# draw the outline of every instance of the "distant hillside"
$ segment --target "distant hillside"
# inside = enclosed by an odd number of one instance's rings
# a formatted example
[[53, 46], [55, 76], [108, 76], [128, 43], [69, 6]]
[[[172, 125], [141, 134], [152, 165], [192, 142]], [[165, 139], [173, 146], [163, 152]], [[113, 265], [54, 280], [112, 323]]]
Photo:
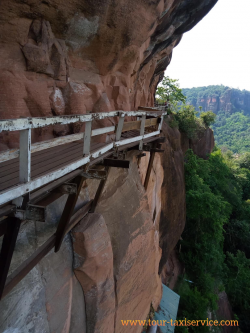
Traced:
[[216, 122], [213, 126], [213, 128], [217, 145], [226, 147], [236, 153], [250, 151], [250, 92], [245, 90], [232, 89], [221, 85], [219, 86], [213, 86], [185, 89], [181, 89], [187, 98], [187, 103], [194, 105], [198, 112], [201, 106], [203, 111], [208, 111], [210, 110], [217, 114]]

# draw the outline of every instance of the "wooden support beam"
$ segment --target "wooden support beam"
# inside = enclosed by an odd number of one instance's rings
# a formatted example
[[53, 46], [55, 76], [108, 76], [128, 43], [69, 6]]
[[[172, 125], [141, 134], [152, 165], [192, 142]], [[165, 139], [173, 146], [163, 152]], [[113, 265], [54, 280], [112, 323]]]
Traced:
[[19, 167], [19, 179], [20, 183], [25, 183], [30, 181], [31, 179], [31, 129], [28, 129], [20, 131], [20, 146]]
[[21, 223], [21, 220], [18, 219], [14, 217], [8, 217], [7, 220], [7, 228], [6, 228], [3, 240], [2, 245], [0, 256], [0, 300], [2, 297], [3, 292], [5, 285], [5, 284], [9, 269], [13, 254], [17, 238]]
[[97, 205], [98, 203], [105, 186], [108, 176], [108, 175], [110, 168], [111, 167], [106, 166], [105, 169], [107, 172], [107, 176], [105, 180], [101, 180], [98, 188], [94, 199], [92, 205], [91, 210], [90, 208], [90, 213], [94, 213]]
[[7, 230], [7, 224], [8, 222], [6, 217], [5, 219], [1, 220], [0, 223], [0, 237], [4, 235]]
[[69, 195], [67, 200], [61, 217], [58, 226], [56, 233], [55, 253], [56, 252], [58, 252], [62, 243], [62, 242], [67, 230], [69, 221], [70, 221], [72, 215], [79, 195], [84, 181], [86, 177], [78, 176], [71, 182], [77, 184], [77, 193], [76, 193]]
[[108, 158], [103, 160], [103, 165], [109, 167], [126, 168], [128, 169], [130, 165], [130, 161], [126, 160], [112, 159], [110, 159]]
[[154, 156], [155, 158], [155, 153], [154, 151], [150, 153], [150, 157], [148, 166], [146, 175], [144, 183], [145, 190], [147, 190], [149, 182], [151, 171], [153, 166]]
[[[25, 276], [40, 262], [42, 258], [46, 256], [49, 252], [55, 246], [56, 240], [56, 234], [54, 234], [28, 258], [11, 274], [9, 276], [6, 281], [5, 287], [3, 291], [2, 296], [0, 299], [6, 296]], [[84, 206], [75, 213], [71, 219], [66, 232], [67, 233], [86, 215], [91, 207], [92, 201], [90, 201]]]
[[7, 279], [5, 287], [1, 295], [0, 299], [1, 299], [9, 293], [35, 266], [50, 250], [54, 247], [56, 239], [56, 235], [54, 234], [27, 259], [11, 274], [9, 276]]

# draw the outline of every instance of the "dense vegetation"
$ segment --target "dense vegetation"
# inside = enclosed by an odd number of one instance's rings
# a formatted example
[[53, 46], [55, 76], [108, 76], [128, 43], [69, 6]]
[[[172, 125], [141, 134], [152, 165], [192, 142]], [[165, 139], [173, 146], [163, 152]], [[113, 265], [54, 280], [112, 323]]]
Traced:
[[[186, 267], [186, 275], [178, 287], [178, 292], [181, 297], [179, 311], [179, 318], [192, 318], [207, 319], [209, 310], [213, 314], [217, 307], [217, 294], [224, 289], [227, 293], [234, 311], [239, 319], [242, 332], [250, 332], [250, 205], [250, 154], [244, 154], [238, 159], [231, 154], [223, 155], [220, 149], [216, 148], [206, 161], [198, 157], [190, 150], [186, 153], [185, 174], [186, 184], [187, 218], [185, 230], [182, 236], [182, 249], [180, 257]], [[195, 332], [209, 332], [208, 327], [196, 327], [189, 330]]]
[[[241, 331], [249, 333], [250, 329], [250, 153], [236, 155], [228, 150], [224, 153], [216, 146], [214, 150], [206, 160], [197, 157], [192, 150], [188, 150], [185, 157], [185, 171], [187, 214], [185, 230], [182, 235], [180, 259], [185, 264], [185, 275], [180, 280], [177, 286], [177, 293], [181, 295], [178, 314], [178, 319], [197, 320], [206, 320], [210, 314], [214, 320], [220, 320], [225, 318], [216, 318], [218, 295], [222, 290], [226, 291], [235, 314], [235, 318], [239, 320]], [[171, 108], [172, 117], [167, 119], [171, 126], [178, 126], [181, 131], [186, 133], [188, 137], [193, 138], [201, 131], [214, 122], [215, 116], [213, 112], [198, 112], [193, 105], [178, 105], [179, 100], [173, 100]], [[176, 327], [176, 332], [209, 332], [210, 328], [206, 326], [198, 326], [194, 327]], [[243, 114], [238, 115], [235, 113], [231, 115], [237, 121]], [[221, 122], [220, 111], [217, 116]], [[226, 87], [220, 86], [221, 92]], [[231, 137], [233, 132], [231, 127]]]
[[250, 92], [243, 90], [233, 89], [220, 85], [222, 86], [212, 86], [187, 89], [183, 89], [182, 91], [186, 98], [187, 103], [194, 106], [198, 112], [200, 107], [205, 111], [211, 110], [217, 114], [216, 121], [212, 128], [213, 128], [216, 142], [218, 146], [229, 149], [235, 153], [247, 152], [250, 148]]
[[224, 111], [219, 111], [216, 118], [216, 122], [213, 126], [214, 134], [216, 142], [220, 147], [224, 149], [224, 147], [229, 149], [235, 153], [240, 153], [250, 151], [250, 115], [244, 115], [242, 111], [240, 112], [236, 112], [231, 115], [227, 115]]

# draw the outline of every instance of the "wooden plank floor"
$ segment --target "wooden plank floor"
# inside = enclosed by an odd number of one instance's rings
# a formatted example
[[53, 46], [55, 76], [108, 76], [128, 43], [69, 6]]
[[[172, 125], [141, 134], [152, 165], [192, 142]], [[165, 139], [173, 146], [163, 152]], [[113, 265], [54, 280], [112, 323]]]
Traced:
[[[83, 141], [78, 141], [55, 147], [31, 154], [31, 179], [35, 178], [51, 172], [55, 170], [80, 159], [83, 157]], [[19, 157], [6, 162], [0, 163], [0, 192], [10, 187], [18, 184], [19, 180]], [[91, 147], [91, 153], [98, 149], [108, 144], [106, 143], [101, 143], [97, 144], [93, 144]]]
[[[32, 153], [31, 158], [31, 178], [34, 179], [35, 178], [51, 172], [66, 165], [78, 160], [83, 157], [83, 140], [70, 143], [51, 148], [38, 152]], [[19, 180], [19, 157], [5, 162], [0, 163], [0, 192], [8, 188], [18, 184]], [[126, 132], [122, 133], [121, 141], [123, 139], [139, 136], [140, 132], [136, 130]], [[97, 144], [91, 144], [91, 152], [101, 148], [109, 143], [99, 143]], [[136, 145], [136, 141], [134, 144]]]

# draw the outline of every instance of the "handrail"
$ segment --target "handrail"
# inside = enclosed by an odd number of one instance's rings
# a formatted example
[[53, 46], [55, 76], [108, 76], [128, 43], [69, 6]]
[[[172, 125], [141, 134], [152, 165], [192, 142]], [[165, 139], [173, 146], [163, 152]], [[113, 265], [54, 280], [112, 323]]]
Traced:
[[[161, 129], [165, 112], [139, 111], [131, 111], [127, 112], [121, 111], [113, 111], [115, 112], [90, 114], [88, 115], [55, 117], [43, 118], [26, 118], [7, 120], [0, 120], [0, 129], [9, 131], [20, 130], [20, 150], [13, 150], [3, 153], [8, 160], [19, 155], [19, 184], [13, 187], [0, 192], [0, 205], [26, 194], [63, 176], [79, 168], [109, 151], [114, 148], [124, 146], [130, 143], [138, 142], [140, 151], [143, 147], [143, 139], [158, 135]], [[56, 145], [74, 141], [83, 139], [83, 153], [82, 158], [45, 175], [31, 180], [31, 154], [32, 152], [50, 148]], [[31, 145], [31, 129], [47, 126], [54, 124], [59, 124], [63, 125], [78, 122], [86, 122], [85, 132], [77, 134], [67, 137], [67, 136]], [[124, 120], [125, 116], [142, 116], [140, 128], [140, 135], [126, 139], [121, 140], [121, 135], [124, 130], [126, 131], [128, 127], [124, 126]], [[91, 137], [113, 131], [115, 131], [115, 141], [109, 143], [100, 149], [94, 152], [90, 152]], [[115, 116], [119, 116], [119, 121], [117, 126], [102, 128], [91, 130], [92, 120], [98, 119], [102, 119]], [[145, 127], [153, 125], [150, 121], [146, 123], [146, 115], [160, 118], [160, 122], [154, 122], [158, 127], [156, 131], [144, 134]]]
[[166, 112], [156, 111], [111, 111], [113, 112], [101, 113], [93, 113], [81, 115], [53, 116], [55, 117], [33, 117], [14, 119], [8, 119], [0, 120], [0, 133], [3, 131], [16, 131], [20, 130], [40, 128], [52, 125], [65, 125], [74, 123], [79, 122], [83, 122], [81, 123], [88, 122], [94, 120], [99, 120], [111, 117], [122, 116], [120, 117], [131, 116], [141, 116], [145, 115], [149, 116], [156, 117], [167, 114]]

